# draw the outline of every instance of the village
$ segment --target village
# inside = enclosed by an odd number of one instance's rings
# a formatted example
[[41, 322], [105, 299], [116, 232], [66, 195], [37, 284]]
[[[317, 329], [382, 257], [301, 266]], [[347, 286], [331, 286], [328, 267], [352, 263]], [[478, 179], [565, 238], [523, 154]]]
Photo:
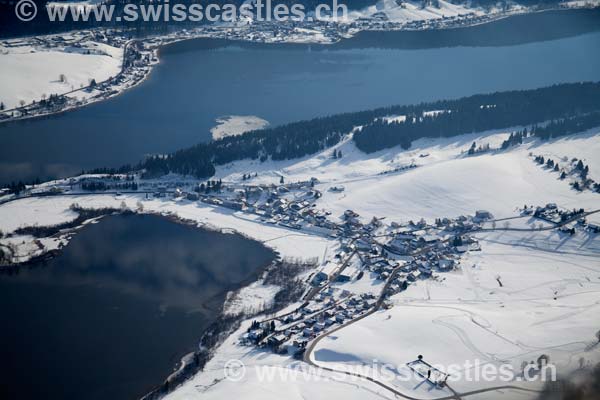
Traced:
[[[524, 205], [515, 217], [497, 221], [489, 211], [479, 210], [469, 216], [465, 215], [452, 218], [439, 218], [429, 223], [424, 220], [399, 223], [373, 218], [366, 224], [354, 210], [347, 210], [340, 216], [332, 216], [330, 212], [318, 208], [317, 200], [322, 196], [323, 185], [314, 177], [307, 181], [285, 183], [283, 178], [276, 184], [256, 184], [244, 183], [257, 177], [252, 174], [245, 174], [241, 183], [214, 181], [203, 182], [178, 180], [168, 181], [135, 180], [126, 176], [119, 178], [87, 177], [73, 178], [61, 189], [65, 192], [86, 190], [96, 194], [98, 190], [118, 196], [132, 188], [150, 198], [181, 202], [197, 202], [255, 215], [261, 223], [276, 225], [291, 230], [300, 230], [333, 239], [339, 244], [335, 252], [321, 262], [319, 266], [305, 277], [306, 288], [298, 307], [255, 321], [239, 340], [241, 344], [310, 362], [307, 351], [316, 340], [363, 318], [383, 308], [393, 307], [388, 298], [423, 280], [443, 280], [443, 274], [459, 268], [463, 254], [482, 250], [473, 233], [489, 230], [542, 230], [557, 229], [561, 235], [573, 235], [577, 229], [595, 233], [600, 232], [600, 226], [586, 222], [586, 212], [582, 209], [566, 210], [552, 203], [542, 206]], [[433, 370], [433, 377], [428, 377], [433, 384], [443, 385], [448, 375], [429, 367], [425, 361], [417, 359], [409, 366], [422, 375], [429, 375]], [[328, 186], [327, 191], [344, 192], [344, 186]], [[512, 222], [524, 219], [529, 221], [525, 228]]]

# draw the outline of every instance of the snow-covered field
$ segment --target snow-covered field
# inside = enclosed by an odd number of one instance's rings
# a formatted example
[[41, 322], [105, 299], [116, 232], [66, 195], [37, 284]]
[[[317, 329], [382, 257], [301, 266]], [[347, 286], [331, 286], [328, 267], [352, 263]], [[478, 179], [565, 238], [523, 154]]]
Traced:
[[[583, 364], [600, 362], [600, 345], [594, 345], [600, 305], [600, 235], [580, 231], [574, 237], [553, 230], [477, 232], [482, 251], [464, 255], [457, 270], [409, 286], [408, 290], [391, 297], [391, 309], [379, 311], [319, 340], [311, 357], [316, 364], [335, 369], [370, 366], [375, 361], [395, 365], [386, 371], [391, 380], [385, 382], [404, 395], [425, 400], [453, 395], [449, 389], [434, 386], [411, 374], [406, 364], [422, 353], [424, 360], [443, 369], [453, 366], [449, 386], [460, 393], [486, 389], [468, 399], [535, 399], [536, 393], [518, 389], [540, 389], [541, 382], [471, 380], [465, 377], [465, 372], [482, 371], [490, 366], [510, 365], [519, 375], [523, 364], [547, 353], [560, 374], [568, 374]], [[316, 206], [332, 212], [332, 217], [339, 217], [348, 207], [359, 213], [366, 222], [373, 216], [385, 217], [385, 222], [454, 217], [486, 208], [498, 218], [518, 216], [517, 207], [555, 202], [562, 208], [600, 209], [600, 195], [588, 191], [576, 192], [556, 174], [536, 164], [528, 153], [541, 154], [557, 159], [580, 157], [590, 168], [590, 176], [597, 179], [600, 166], [600, 129], [584, 133], [545, 142], [529, 139], [521, 146], [469, 156], [465, 153], [473, 141], [497, 147], [510, 133], [505, 131], [464, 135], [446, 139], [425, 139], [415, 142], [410, 150], [395, 148], [365, 155], [348, 139], [334, 148], [342, 151], [342, 158], [332, 159], [333, 148], [303, 159], [277, 162], [242, 161], [219, 167], [216, 176], [226, 182], [240, 183], [244, 174], [259, 174], [246, 183], [278, 183], [282, 175], [287, 183], [317, 177], [322, 195]], [[239, 331], [225, 340], [203, 371], [170, 395], [168, 399], [253, 398], [326, 399], [336, 395], [351, 399], [394, 398], [393, 392], [372, 382], [329, 371], [311, 370], [305, 362], [238, 344], [250, 321], [245, 321]], [[20, 199], [0, 206], [0, 229], [8, 233], [24, 225], [46, 225], [74, 219], [69, 207], [74, 202], [84, 207], [125, 206], [135, 210], [142, 203], [144, 211], [178, 216], [212, 228], [238, 231], [279, 251], [283, 257], [317, 258], [323, 269], [339, 242], [302, 230], [298, 231], [268, 224], [252, 215], [181, 199], [145, 199], [143, 195], [102, 195]], [[256, 282], [230, 298], [230, 313], [267, 303], [277, 289]], [[246, 365], [246, 374], [237, 381], [224, 379], [224, 367], [230, 359], [239, 359]], [[370, 276], [339, 287], [357, 293], [382, 289]], [[512, 227], [532, 227], [529, 218], [509, 220]], [[346, 188], [341, 193], [327, 190], [333, 185]], [[517, 388], [498, 390], [492, 388], [507, 384]], [[417, 167], [400, 171], [401, 167], [413, 164]], [[347, 273], [357, 268], [351, 261]], [[465, 367], [465, 362], [481, 365]], [[589, 217], [597, 221], [599, 213]]]
[[7, 110], [19, 106], [21, 101], [29, 105], [33, 100], [38, 101], [53, 94], [62, 94], [89, 85], [91, 79], [100, 82], [118, 74], [121, 69], [123, 54], [123, 49], [110, 46], [103, 43], [89, 41], [80, 44], [84, 47], [76, 47], [68, 45], [57, 47], [49, 47], [28, 43], [22, 45], [16, 41], [7, 41], [0, 45], [0, 86], [3, 90], [0, 94], [0, 100]]

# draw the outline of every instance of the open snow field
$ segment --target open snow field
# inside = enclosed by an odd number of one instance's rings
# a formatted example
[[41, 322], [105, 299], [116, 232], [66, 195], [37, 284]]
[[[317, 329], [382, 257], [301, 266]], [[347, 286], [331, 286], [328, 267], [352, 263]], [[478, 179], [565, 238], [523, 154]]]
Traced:
[[[41, 100], [43, 96], [47, 97], [52, 94], [62, 94], [88, 85], [91, 79], [101, 82], [120, 72], [123, 58], [123, 49], [110, 46], [106, 44], [90, 41], [79, 43], [77, 47], [69, 45], [48, 47], [31, 43], [12, 43], [15, 41], [7, 41], [0, 44], [0, 86], [3, 90], [0, 94], [0, 101], [4, 103], [6, 109], [17, 108], [22, 100], [27, 104]], [[64, 75], [65, 79], [61, 80], [60, 76]]]

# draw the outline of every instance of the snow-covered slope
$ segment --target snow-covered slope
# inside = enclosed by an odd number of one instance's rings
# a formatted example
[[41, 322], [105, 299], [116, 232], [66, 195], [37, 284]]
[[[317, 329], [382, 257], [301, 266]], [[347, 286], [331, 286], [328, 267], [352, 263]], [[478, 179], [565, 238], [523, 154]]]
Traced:
[[[217, 176], [226, 180], [239, 180], [244, 173], [259, 173], [250, 183], [277, 183], [282, 175], [287, 181], [305, 180], [315, 176], [322, 183], [316, 186], [324, 193], [318, 204], [338, 217], [347, 209], [353, 209], [367, 220], [375, 216], [385, 216], [388, 220], [405, 221], [409, 219], [448, 217], [471, 213], [476, 209], [487, 209], [499, 218], [513, 214], [515, 207], [525, 204], [544, 204], [552, 201], [566, 208], [598, 206], [598, 195], [589, 192], [575, 193], [566, 182], [557, 179], [558, 175], [541, 168], [532, 161], [529, 153], [549, 155], [557, 159], [577, 157], [589, 164], [591, 178], [600, 173], [599, 157], [600, 151], [599, 128], [589, 132], [547, 142], [532, 140], [516, 148], [505, 151], [494, 151], [467, 157], [466, 152], [473, 142], [498, 147], [508, 136], [507, 131], [465, 135], [444, 139], [422, 139], [414, 142], [411, 149], [405, 151], [398, 147], [367, 155], [356, 148], [350, 138], [333, 148], [300, 160], [261, 163], [257, 161], [244, 161], [218, 167]], [[341, 193], [328, 191], [331, 186], [345, 186], [345, 191]], [[342, 159], [332, 159], [333, 149], [342, 151]], [[412, 164], [418, 166], [412, 169], [393, 171]]]

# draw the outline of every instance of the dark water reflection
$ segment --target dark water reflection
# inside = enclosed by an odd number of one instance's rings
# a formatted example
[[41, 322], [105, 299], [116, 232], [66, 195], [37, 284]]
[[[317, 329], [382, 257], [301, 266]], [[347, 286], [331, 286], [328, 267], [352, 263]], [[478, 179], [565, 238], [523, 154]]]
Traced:
[[112, 216], [82, 230], [58, 257], [41, 266], [23, 270], [17, 275], [0, 275], [1, 354], [0, 399], [131, 399], [140, 396], [167, 376], [180, 356], [194, 348], [204, 329], [214, 318], [227, 290], [251, 278], [274, 258], [274, 253], [261, 245], [240, 236], [215, 233], [176, 224], [155, 216]]

